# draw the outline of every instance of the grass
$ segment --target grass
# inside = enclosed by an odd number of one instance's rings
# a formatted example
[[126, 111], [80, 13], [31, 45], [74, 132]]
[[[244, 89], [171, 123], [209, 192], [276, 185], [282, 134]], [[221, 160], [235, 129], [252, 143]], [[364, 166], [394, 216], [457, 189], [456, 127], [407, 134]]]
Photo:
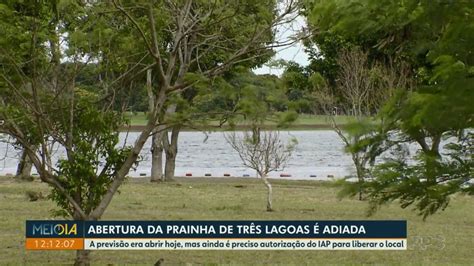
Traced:
[[[265, 220], [292, 219], [296, 220], [371, 219], [408, 219], [408, 251], [159, 251], [101, 251], [92, 253], [92, 262], [98, 264], [144, 264], [151, 265], [160, 258], [164, 258], [164, 265], [203, 264], [207, 265], [226, 264], [245, 264], [249, 265], [270, 264], [294, 265], [313, 264], [392, 264], [403, 265], [436, 264], [440, 265], [461, 264], [474, 264], [474, 256], [472, 250], [474, 240], [474, 214], [473, 210], [474, 198], [466, 196], [456, 195], [449, 206], [445, 211], [428, 218], [425, 222], [412, 211], [400, 209], [396, 204], [386, 206], [374, 216], [369, 218], [365, 217], [366, 203], [353, 199], [337, 199], [338, 188], [331, 184], [314, 181], [292, 181], [274, 180], [274, 202], [275, 212], [265, 212], [265, 188], [258, 180], [244, 179], [180, 178], [173, 182], [152, 184], [144, 180], [129, 180], [121, 189], [121, 193], [117, 194], [103, 219], [108, 220], [250, 220], [261, 219]], [[54, 204], [48, 200], [28, 201], [26, 194], [28, 190], [48, 194], [48, 187], [41, 182], [21, 183], [7, 177], [0, 177], [0, 264], [65, 264], [73, 262], [75, 254], [73, 251], [26, 251], [24, 247], [25, 219], [51, 219], [50, 210], [55, 208]]]
[[147, 122], [147, 117], [145, 113], [141, 112], [131, 113], [129, 112], [124, 115], [129, 119], [130, 119], [130, 123], [132, 126], [141, 125], [145, 125]]
[[[316, 115], [300, 114], [297, 119], [288, 127], [291, 129], [310, 129], [327, 128], [331, 128], [329, 116], [321, 115]], [[139, 112], [134, 114], [130, 113], [126, 113], [126, 117], [130, 119], [131, 126], [142, 126], [146, 124], [147, 120], [145, 113]], [[336, 116], [336, 122], [341, 125], [347, 124], [349, 122], [354, 120], [354, 118], [350, 116]], [[264, 125], [271, 127], [276, 125], [276, 122], [267, 121]], [[212, 121], [208, 124], [214, 126], [218, 125], [218, 121]]]

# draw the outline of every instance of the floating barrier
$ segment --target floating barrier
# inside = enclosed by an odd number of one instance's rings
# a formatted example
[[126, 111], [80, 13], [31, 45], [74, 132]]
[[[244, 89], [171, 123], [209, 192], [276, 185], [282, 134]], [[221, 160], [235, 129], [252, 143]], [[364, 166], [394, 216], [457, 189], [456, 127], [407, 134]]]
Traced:
[[250, 177], [250, 175], [248, 174], [243, 174], [243, 177]]
[[280, 173], [280, 177], [291, 177], [291, 174], [282, 173], [281, 175]]
[[205, 176], [208, 177], [213, 176], [209, 173], [205, 173], [204, 177]]
[[185, 173], [185, 176], [192, 176], [192, 173]]
[[223, 176], [225, 177], [229, 177], [232, 176], [228, 173], [224, 173]]
[[312, 177], [313, 177], [313, 178], [318, 176], [313, 174], [309, 176]]

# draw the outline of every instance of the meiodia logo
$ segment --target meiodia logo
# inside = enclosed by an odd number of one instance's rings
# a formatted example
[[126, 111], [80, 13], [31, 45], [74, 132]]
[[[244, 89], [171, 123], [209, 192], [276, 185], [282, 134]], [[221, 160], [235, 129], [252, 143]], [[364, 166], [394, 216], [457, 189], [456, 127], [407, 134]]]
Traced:
[[32, 232], [33, 236], [58, 236], [65, 235], [76, 236], [77, 234], [77, 224], [69, 224], [65, 223], [63, 224], [59, 223], [57, 224], [46, 223], [42, 224], [33, 224]]

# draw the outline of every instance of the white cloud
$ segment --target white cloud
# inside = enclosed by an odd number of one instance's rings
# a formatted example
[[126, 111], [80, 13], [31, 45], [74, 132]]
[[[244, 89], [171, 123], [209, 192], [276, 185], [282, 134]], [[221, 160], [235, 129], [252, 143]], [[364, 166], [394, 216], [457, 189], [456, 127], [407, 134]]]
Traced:
[[[277, 49], [276, 53], [272, 60], [276, 60], [281, 59], [288, 61], [294, 61], [301, 65], [306, 66], [309, 64], [309, 59], [307, 54], [305, 53], [303, 44], [301, 42], [297, 42], [290, 46]], [[290, 24], [283, 26], [278, 29], [276, 39], [281, 42], [289, 41], [291, 37], [301, 31], [305, 25], [305, 22], [303, 17], [300, 16]], [[272, 74], [280, 76], [284, 70], [280, 68], [271, 68], [265, 65], [261, 67], [253, 70], [255, 74]]]

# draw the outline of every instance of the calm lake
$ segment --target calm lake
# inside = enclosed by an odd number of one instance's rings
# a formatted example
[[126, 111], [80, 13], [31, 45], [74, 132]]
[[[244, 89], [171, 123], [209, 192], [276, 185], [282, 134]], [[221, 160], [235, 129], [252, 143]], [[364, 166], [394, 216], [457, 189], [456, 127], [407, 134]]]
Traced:
[[[283, 173], [291, 175], [288, 179], [313, 179], [326, 180], [329, 176], [342, 177], [353, 174], [354, 170], [350, 156], [344, 153], [343, 145], [337, 134], [330, 130], [315, 130], [313, 131], [284, 131], [280, 132], [281, 139], [286, 142], [289, 138], [297, 138], [298, 144], [286, 168], [282, 171], [270, 173], [270, 177], [279, 177]], [[187, 173], [192, 173], [193, 176], [202, 176], [209, 174], [214, 177], [222, 177], [225, 173], [239, 177], [246, 175], [254, 177], [256, 172], [243, 166], [237, 154], [224, 139], [224, 132], [214, 132], [207, 135], [200, 132], [181, 132], [179, 140], [179, 148], [176, 165], [176, 176], [183, 176]], [[0, 175], [15, 174], [19, 153], [4, 142], [0, 142]], [[142, 158], [137, 169], [128, 174], [133, 177], [149, 176], [151, 167], [150, 141], [149, 139], [141, 153]], [[125, 132], [120, 134], [121, 144], [126, 140], [129, 144], [133, 143], [139, 134], [131, 131], [127, 136]], [[64, 151], [60, 149], [54, 152], [53, 158], [54, 162], [60, 157], [64, 156]]]

